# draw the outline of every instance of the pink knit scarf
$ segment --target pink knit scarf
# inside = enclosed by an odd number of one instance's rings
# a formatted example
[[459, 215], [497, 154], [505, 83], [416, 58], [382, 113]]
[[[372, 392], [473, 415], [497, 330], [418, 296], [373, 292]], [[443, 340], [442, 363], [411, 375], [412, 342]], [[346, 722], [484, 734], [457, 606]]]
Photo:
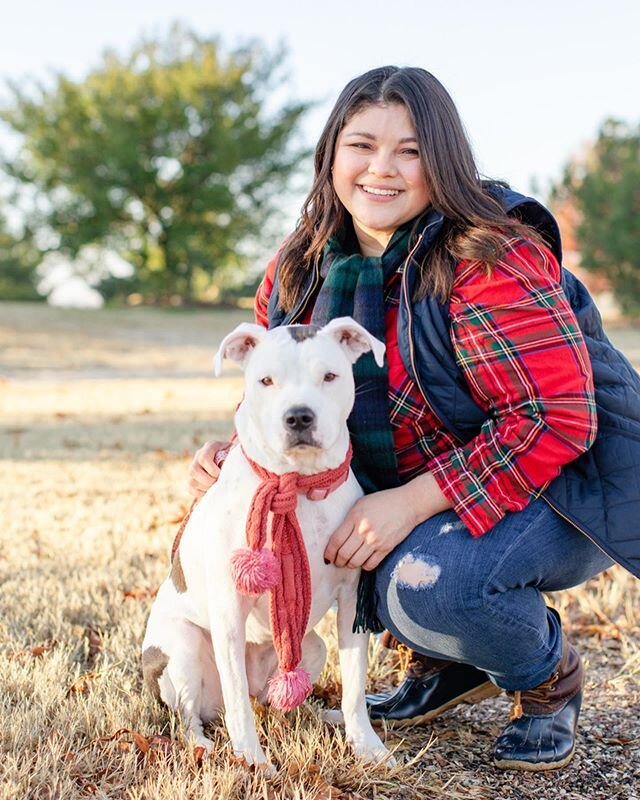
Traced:
[[[271, 629], [280, 669], [269, 681], [268, 698], [273, 707], [286, 711], [300, 705], [309, 694], [312, 688], [309, 674], [300, 666], [302, 640], [305, 635], [310, 613], [311, 599], [310, 570], [305, 546], [296, 513], [297, 495], [302, 493], [312, 500], [324, 499], [347, 479], [352, 455], [350, 445], [345, 460], [339, 467], [313, 475], [301, 475], [297, 473], [274, 474], [250, 459], [243, 450], [245, 458], [262, 481], [255, 492], [247, 518], [247, 542], [249, 549], [234, 550], [231, 561], [232, 573], [238, 591], [246, 595], [256, 596], [270, 590], [269, 605]], [[269, 511], [272, 516], [268, 527]]]

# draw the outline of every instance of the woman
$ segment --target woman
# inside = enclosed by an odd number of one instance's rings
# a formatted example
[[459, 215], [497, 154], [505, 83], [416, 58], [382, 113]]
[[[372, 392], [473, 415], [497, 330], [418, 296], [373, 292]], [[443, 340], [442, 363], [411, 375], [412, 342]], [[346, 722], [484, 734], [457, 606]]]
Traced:
[[[514, 699], [513, 717], [498, 740], [494, 754], [496, 766], [537, 770], [561, 767], [572, 758], [584, 676], [580, 658], [563, 633], [558, 615], [546, 606], [542, 593], [577, 585], [611, 565], [619, 535], [607, 528], [607, 505], [625, 505], [620, 496], [600, 497], [597, 471], [614, 469], [608, 462], [583, 465], [580, 459], [595, 450], [598, 419], [589, 351], [561, 281], [559, 238], [554, 220], [541, 206], [500, 184], [481, 181], [455, 105], [441, 84], [424, 69], [385, 67], [361, 75], [346, 86], [331, 113], [316, 149], [314, 182], [295, 230], [269, 265], [256, 298], [256, 321], [271, 327], [292, 322], [324, 323], [335, 316], [351, 315], [387, 344], [387, 364], [380, 371], [367, 356], [356, 364], [356, 405], [349, 421], [354, 450], [354, 470], [366, 493], [333, 535], [325, 554], [328, 564], [363, 569], [357, 624], [376, 630], [377, 617], [390, 633], [413, 650], [412, 669], [394, 695], [369, 697], [372, 718], [428, 720], [447, 708], [506, 690]], [[631, 461], [637, 464], [640, 417], [637, 376], [603, 336], [589, 299], [574, 282], [565, 286], [588, 330], [631, 393], [615, 429], [636, 436]], [[219, 474], [213, 458], [223, 443], [210, 442], [198, 452], [191, 469], [191, 489], [200, 495]], [[637, 568], [637, 550], [629, 551], [627, 542], [619, 562]], [[579, 516], [587, 508], [590, 527]]]

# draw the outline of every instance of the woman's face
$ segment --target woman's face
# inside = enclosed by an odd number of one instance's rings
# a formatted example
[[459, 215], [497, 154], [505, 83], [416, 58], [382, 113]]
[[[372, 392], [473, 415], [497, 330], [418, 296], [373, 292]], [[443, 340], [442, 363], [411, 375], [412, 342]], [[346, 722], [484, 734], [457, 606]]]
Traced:
[[406, 107], [401, 104], [369, 106], [352, 117], [339, 134], [335, 148], [332, 174], [334, 190], [347, 211], [351, 214], [356, 233], [363, 255], [380, 255], [397, 228], [422, 212], [429, 204], [430, 198], [418, 149], [415, 131]]

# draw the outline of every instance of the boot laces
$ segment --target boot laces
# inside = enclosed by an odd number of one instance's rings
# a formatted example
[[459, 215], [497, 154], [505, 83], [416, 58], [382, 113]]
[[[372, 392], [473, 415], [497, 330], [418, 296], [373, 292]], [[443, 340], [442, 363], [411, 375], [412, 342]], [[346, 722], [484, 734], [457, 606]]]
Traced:
[[519, 719], [524, 715], [522, 701], [539, 703], [544, 705], [550, 703], [553, 699], [550, 695], [556, 690], [556, 686], [560, 676], [559, 672], [555, 671], [551, 677], [536, 687], [526, 690], [515, 690], [513, 694], [513, 706], [510, 715], [510, 722]]

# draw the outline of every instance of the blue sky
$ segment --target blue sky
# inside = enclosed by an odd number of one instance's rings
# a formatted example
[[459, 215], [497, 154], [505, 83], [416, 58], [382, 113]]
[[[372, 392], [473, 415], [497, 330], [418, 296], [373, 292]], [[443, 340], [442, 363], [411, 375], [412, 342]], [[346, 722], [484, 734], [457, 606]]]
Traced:
[[636, 122], [640, 117], [640, 46], [640, 0], [538, 0], [534, 2], [487, 0], [480, 2], [415, 0], [395, 2], [331, 0], [310, 3], [279, 0], [171, 1], [122, 0], [92, 3], [83, 0], [23, 0], [4, 7], [0, 37], [0, 79], [45, 78], [52, 69], [79, 78], [99, 62], [101, 52], [108, 47], [124, 52], [144, 33], [162, 33], [176, 19], [204, 35], [218, 34], [229, 47], [256, 36], [272, 46], [283, 40], [289, 47], [290, 94], [323, 101], [306, 122], [304, 133], [311, 144], [315, 141], [328, 111], [342, 86], [353, 76], [369, 68], [387, 63], [422, 66], [434, 73], [450, 91], [463, 117], [483, 173], [505, 179], [519, 189], [529, 191], [534, 177], [542, 186], [560, 175], [562, 164], [594, 138], [600, 123], [609, 115]]

